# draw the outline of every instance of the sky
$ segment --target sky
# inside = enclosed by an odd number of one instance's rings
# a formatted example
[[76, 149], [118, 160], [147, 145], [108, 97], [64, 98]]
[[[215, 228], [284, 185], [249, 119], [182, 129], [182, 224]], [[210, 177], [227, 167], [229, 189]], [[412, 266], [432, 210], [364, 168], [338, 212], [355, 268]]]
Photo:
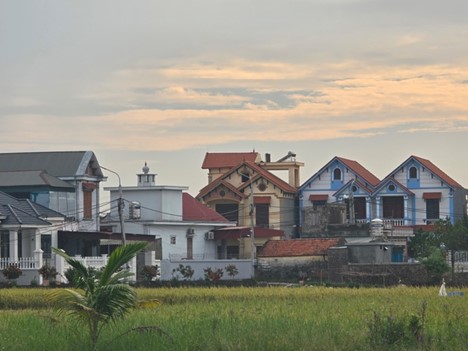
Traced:
[[[355, 160], [382, 179], [412, 155], [427, 158], [464, 186], [468, 188], [468, 24], [468, 0], [178, 0], [80, 0], [0, 0], [0, 152], [59, 151], [92, 150], [100, 164], [119, 173], [123, 185], [136, 185], [136, 176], [147, 162], [159, 185], [186, 185], [193, 196], [207, 183], [207, 171], [201, 168], [205, 152], [250, 152], [271, 153], [273, 162], [293, 150], [297, 160], [305, 164], [301, 171], [301, 181], [305, 181], [336, 155]], [[108, 173], [107, 187], [117, 185], [116, 175]]]

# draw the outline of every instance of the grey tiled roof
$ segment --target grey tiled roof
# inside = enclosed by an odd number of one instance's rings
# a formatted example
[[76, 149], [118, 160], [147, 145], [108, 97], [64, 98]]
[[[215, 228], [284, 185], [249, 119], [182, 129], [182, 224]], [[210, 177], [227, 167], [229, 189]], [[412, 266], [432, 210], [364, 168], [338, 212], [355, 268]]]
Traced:
[[74, 186], [53, 176], [49, 174], [44, 170], [33, 170], [29, 171], [12, 171], [0, 172], [0, 187], [21, 186], [41, 186], [41, 185], [58, 188], [67, 188], [74, 189]]
[[17, 199], [5, 193], [0, 191], [0, 212], [2, 216], [6, 216], [6, 219], [1, 221], [0, 225], [13, 225], [17, 224], [28, 225], [50, 225], [50, 223], [38, 217], [46, 218], [57, 217], [65, 217], [64, 215], [28, 200]]
[[94, 153], [90, 151], [55, 151], [51, 152], [38, 152], [16, 153], [0, 153], [0, 172], [19, 171], [29, 171], [46, 170], [48, 174], [57, 177], [69, 177], [77, 175], [84, 175], [88, 164], [92, 162], [96, 168], [97, 176], [103, 176]]

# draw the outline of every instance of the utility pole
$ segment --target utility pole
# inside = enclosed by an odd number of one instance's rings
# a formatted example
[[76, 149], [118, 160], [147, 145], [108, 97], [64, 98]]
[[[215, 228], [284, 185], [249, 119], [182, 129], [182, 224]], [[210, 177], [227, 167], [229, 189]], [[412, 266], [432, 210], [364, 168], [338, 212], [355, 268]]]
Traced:
[[350, 185], [349, 190], [349, 219], [350, 225], [354, 225], [355, 223], [355, 217], [354, 198], [353, 190], [354, 184], [354, 180], [353, 180]]
[[250, 183], [250, 209], [249, 213], [250, 217], [250, 229], [251, 249], [251, 253], [252, 267], [254, 273], [255, 271], [255, 262], [256, 252], [254, 230], [254, 218], [253, 220], [254, 212], [253, 191], [252, 183]]
[[110, 172], [116, 175], [118, 178], [119, 185], [118, 186], [119, 191], [118, 208], [118, 212], [121, 230], [122, 236], [122, 244], [126, 246], [126, 237], [124, 227], [124, 219], [123, 215], [124, 203], [122, 193], [121, 179], [118, 173], [107, 168], [102, 166], [100, 166], [101, 168]]

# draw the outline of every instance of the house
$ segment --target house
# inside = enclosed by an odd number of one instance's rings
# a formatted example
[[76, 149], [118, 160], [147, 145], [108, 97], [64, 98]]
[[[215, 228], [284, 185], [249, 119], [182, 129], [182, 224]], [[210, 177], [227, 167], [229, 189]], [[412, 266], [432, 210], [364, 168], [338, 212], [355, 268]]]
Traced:
[[[189, 194], [185, 191], [189, 188], [182, 186], [156, 185], [156, 174], [150, 172], [149, 168], [146, 163], [143, 169], [143, 173], [137, 174], [137, 186], [108, 187], [104, 189], [110, 191], [111, 204], [117, 204], [123, 197], [124, 207], [122, 214], [123, 218], [122, 222], [120, 220], [117, 206], [111, 206], [110, 216], [102, 222], [103, 229], [110, 227], [113, 233], [122, 233], [121, 223], [124, 225], [125, 236], [138, 235], [149, 238], [151, 244], [147, 254], [145, 265], [160, 259], [161, 271], [161, 279], [171, 279], [173, 270], [177, 268], [179, 264], [189, 265], [195, 268], [194, 279], [203, 278], [203, 268], [214, 267], [224, 264], [224, 261], [219, 261], [217, 255], [217, 246], [213, 234], [216, 229], [235, 225], [215, 211], [198, 202]], [[251, 272], [250, 261], [238, 263], [244, 267], [238, 270], [250, 278]]]
[[380, 181], [376, 176], [356, 161], [336, 156], [300, 186], [298, 190], [299, 196], [299, 224], [301, 228], [301, 236], [309, 236], [318, 230], [322, 232], [330, 225], [357, 224], [369, 223], [373, 217], [375, 207], [372, 196], [374, 190]]
[[[68, 226], [65, 216], [44, 206], [27, 199], [17, 199], [12, 196], [0, 191], [0, 270], [11, 264], [17, 265], [23, 272], [22, 276], [18, 279], [18, 284], [23, 285], [29, 285], [31, 281], [35, 279], [39, 283], [41, 283], [41, 278], [38, 273], [38, 269], [45, 263], [52, 264], [50, 255], [43, 256], [43, 248], [50, 250], [50, 245], [57, 246], [57, 232], [58, 228], [65, 228]], [[0, 273], [0, 280], [4, 277]]]
[[[256, 151], [243, 153], [206, 153], [201, 169], [208, 169], [208, 185], [203, 188], [196, 197], [199, 201], [222, 215], [231, 221], [237, 223], [237, 228], [228, 228], [215, 231], [215, 238], [221, 255], [225, 257], [247, 258], [252, 257], [263, 244], [270, 239], [291, 238], [296, 236], [296, 194], [299, 183], [299, 171], [303, 164], [295, 160], [295, 154], [291, 152], [277, 161], [272, 162], [270, 153], [265, 155], [265, 162]], [[272, 172], [287, 172], [287, 182]], [[254, 239], [253, 244], [251, 240], [252, 235]]]
[[463, 218], [466, 213], [467, 190], [429, 160], [416, 156], [410, 156], [379, 183], [373, 193], [375, 205], [375, 213], [373, 217], [383, 219], [386, 224], [394, 227], [424, 225], [432, 224], [442, 219], [449, 219], [452, 224]]
[[101, 182], [106, 180], [103, 174], [96, 157], [92, 151], [54, 151], [49, 152], [5, 153], [0, 153], [0, 190], [5, 192], [17, 198], [28, 199], [67, 216], [76, 222], [79, 230], [86, 231], [99, 231], [99, 218], [100, 208], [99, 187]]

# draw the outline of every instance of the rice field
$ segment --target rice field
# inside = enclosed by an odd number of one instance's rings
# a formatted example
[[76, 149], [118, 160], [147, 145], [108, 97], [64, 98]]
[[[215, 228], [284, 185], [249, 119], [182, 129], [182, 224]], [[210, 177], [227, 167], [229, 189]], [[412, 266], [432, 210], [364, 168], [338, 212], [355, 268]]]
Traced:
[[[465, 296], [438, 297], [438, 287], [412, 288], [408, 287], [351, 289], [345, 288], [305, 287], [292, 288], [278, 287], [232, 288], [186, 288], [136, 289], [141, 300], [157, 298], [161, 303], [156, 309], [138, 309], [131, 312], [126, 319], [104, 330], [98, 350], [282, 350], [464, 350], [468, 341], [468, 306], [466, 289], [455, 290], [465, 292]], [[0, 350], [88, 350], [89, 346], [84, 326], [75, 326], [71, 320], [57, 318], [52, 307], [44, 304], [44, 295], [48, 289], [2, 289], [0, 293]], [[119, 337], [125, 330], [149, 325], [151, 328], [141, 328]]]

